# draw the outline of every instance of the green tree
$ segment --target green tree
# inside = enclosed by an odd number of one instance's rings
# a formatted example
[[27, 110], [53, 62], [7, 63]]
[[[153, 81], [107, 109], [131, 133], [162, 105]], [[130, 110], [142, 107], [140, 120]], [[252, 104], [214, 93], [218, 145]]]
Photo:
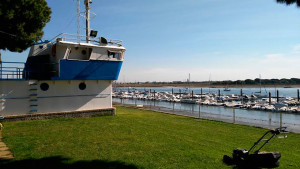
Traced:
[[255, 84], [255, 81], [251, 79], [246, 79], [245, 82], [245, 84]]
[[300, 0], [277, 0], [278, 3], [284, 3], [288, 5], [290, 5], [296, 3], [299, 8], [300, 6]]
[[50, 21], [51, 10], [48, 6], [46, 0], [1, 0], [0, 3], [0, 49], [4, 50], [8, 50], [14, 52], [21, 52], [28, 48], [35, 42], [39, 41], [42, 37], [44, 33], [42, 29], [45, 27], [46, 23]]

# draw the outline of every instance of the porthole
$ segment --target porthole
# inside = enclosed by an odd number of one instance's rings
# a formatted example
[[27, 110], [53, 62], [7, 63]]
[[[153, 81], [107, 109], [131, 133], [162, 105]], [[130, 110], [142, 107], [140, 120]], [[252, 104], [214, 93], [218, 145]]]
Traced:
[[86, 88], [86, 84], [82, 82], [82, 83], [79, 84], [79, 89], [81, 90], [85, 90]]
[[82, 50], [81, 54], [82, 52], [82, 55], [86, 55], [86, 50]]
[[49, 89], [49, 85], [47, 83], [43, 83], [40, 85], [40, 89], [44, 91], [47, 91]]

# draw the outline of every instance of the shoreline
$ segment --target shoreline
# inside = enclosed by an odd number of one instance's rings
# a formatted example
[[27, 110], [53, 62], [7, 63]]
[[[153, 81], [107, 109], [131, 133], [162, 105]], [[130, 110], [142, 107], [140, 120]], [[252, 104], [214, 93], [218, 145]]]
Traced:
[[226, 88], [224, 87], [231, 88], [268, 88], [296, 88], [294, 89], [300, 88], [300, 86], [299, 84], [295, 85], [261, 85], [263, 86], [257, 85], [222, 85], [218, 85], [200, 84], [163, 84], [157, 83], [159, 84], [113, 84], [113, 87], [193, 87], [216, 88]]

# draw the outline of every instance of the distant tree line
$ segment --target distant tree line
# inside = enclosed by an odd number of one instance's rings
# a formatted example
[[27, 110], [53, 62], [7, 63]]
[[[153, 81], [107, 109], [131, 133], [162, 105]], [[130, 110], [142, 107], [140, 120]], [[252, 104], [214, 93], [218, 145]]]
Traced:
[[256, 85], [254, 84], [260, 85], [258, 84], [267, 85], [291, 85], [300, 84], [300, 79], [296, 78], [286, 79], [287, 78], [279, 79], [261, 79], [258, 78], [254, 79], [239, 80], [235, 81], [215, 81], [210, 84], [219, 85], [244, 85], [242, 84], [249, 85]]
[[258, 78], [254, 79], [250, 79], [231, 81], [232, 80], [218, 81], [201, 81], [203, 82], [195, 81], [188, 82], [186, 81], [182, 81], [164, 82], [155, 81], [149, 82], [151, 81], [143, 82], [128, 82], [124, 83], [120, 82], [115, 82], [118, 84], [171, 84], [202, 84], [221, 85], [264, 85], [298, 85], [300, 84], [300, 80], [299, 78], [295, 78], [287, 79], [286, 78], [280, 79], [261, 79]]

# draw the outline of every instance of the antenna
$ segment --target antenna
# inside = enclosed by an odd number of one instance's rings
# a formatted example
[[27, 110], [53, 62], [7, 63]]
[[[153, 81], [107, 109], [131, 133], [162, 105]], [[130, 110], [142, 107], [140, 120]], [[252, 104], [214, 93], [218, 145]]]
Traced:
[[79, 44], [80, 42], [80, 0], [77, 0], [77, 40]]

